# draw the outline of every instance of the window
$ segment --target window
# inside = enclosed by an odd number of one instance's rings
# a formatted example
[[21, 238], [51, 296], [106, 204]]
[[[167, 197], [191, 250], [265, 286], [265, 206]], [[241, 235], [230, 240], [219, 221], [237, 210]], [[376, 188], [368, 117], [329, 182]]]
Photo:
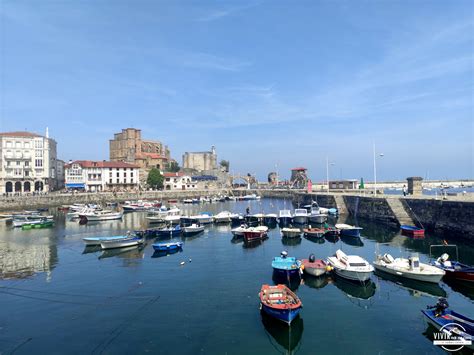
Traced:
[[134, 175], [133, 171], [132, 170], [131, 175], [132, 179]]
[[9, 141], [6, 142], [6, 147], [8, 148], [12, 148], [13, 146], [13, 142]]
[[110, 178], [109, 181], [110, 184], [112, 184], [112, 178]]
[[22, 146], [21, 142], [16, 142], [15, 145], [16, 148], [21, 148]]
[[127, 173], [125, 171], [124, 173], [124, 178], [128, 177], [127, 176]]
[[30, 147], [30, 143], [29, 142], [25, 142], [24, 144], [24, 148], [27, 149], [31, 148]]
[[41, 150], [35, 150], [35, 157], [42, 157], [43, 155], [43, 151]]
[[16, 161], [16, 166], [20, 166], [21, 164], [21, 162], [20, 161]]
[[9, 167], [11, 162], [12, 161], [7, 161], [7, 167]]
[[119, 176], [119, 172], [116, 173], [116, 177], [118, 180]]
[[27, 169], [24, 173], [24, 176], [27, 177], [29, 176], [29, 172]]
[[41, 159], [35, 159], [35, 167], [43, 167], [43, 160]]

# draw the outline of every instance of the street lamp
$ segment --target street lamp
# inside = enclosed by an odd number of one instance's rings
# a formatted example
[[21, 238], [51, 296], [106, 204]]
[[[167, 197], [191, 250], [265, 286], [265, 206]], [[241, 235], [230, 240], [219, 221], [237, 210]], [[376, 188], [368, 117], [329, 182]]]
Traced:
[[[374, 175], [374, 197], [376, 197], [377, 191], [377, 186], [376, 188], [377, 183], [376, 176], [376, 152], [375, 143], [373, 143], [373, 157]], [[379, 156], [382, 157], [385, 155], [383, 153], [379, 153]]]
[[327, 176], [327, 193], [329, 193], [329, 165], [335, 165], [335, 163], [331, 162], [330, 164], [329, 161], [328, 156], [326, 159]]

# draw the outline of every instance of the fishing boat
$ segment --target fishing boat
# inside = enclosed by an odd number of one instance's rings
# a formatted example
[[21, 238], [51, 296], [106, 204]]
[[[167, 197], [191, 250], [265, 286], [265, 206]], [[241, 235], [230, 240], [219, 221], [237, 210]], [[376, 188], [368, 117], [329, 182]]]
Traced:
[[134, 246], [142, 244], [144, 241], [141, 237], [135, 236], [131, 236], [126, 238], [114, 240], [104, 240], [100, 242], [100, 244], [102, 249], [108, 249], [121, 248]]
[[21, 227], [24, 225], [30, 224], [33, 222], [38, 222], [44, 220], [44, 219], [52, 221], [53, 220], [53, 216], [44, 216], [40, 214], [36, 213], [33, 213], [29, 214], [13, 214], [12, 217], [12, 221], [13, 227]]
[[324, 233], [324, 235], [327, 236], [334, 237], [338, 237], [340, 233], [340, 230], [337, 228], [335, 227], [325, 226], [323, 227]]
[[113, 220], [120, 219], [124, 216], [122, 212], [115, 212], [108, 210], [102, 210], [100, 211], [95, 211], [87, 213], [80, 214], [79, 217], [88, 221], [100, 221]]
[[171, 251], [175, 250], [182, 249], [183, 243], [184, 242], [172, 242], [168, 243], [158, 243], [152, 244], [153, 249], [156, 251]]
[[306, 237], [320, 238], [323, 237], [326, 232], [324, 229], [318, 228], [311, 228], [311, 226], [308, 227], [310, 228], [305, 228], [304, 227], [303, 232]]
[[26, 223], [21, 226], [22, 230], [39, 229], [53, 227], [54, 225], [54, 221], [43, 218], [44, 219], [32, 221], [28, 223]]
[[194, 216], [190, 216], [184, 215], [186, 216], [180, 216], [180, 221], [181, 225], [188, 225], [199, 222], [198, 221]]
[[282, 237], [289, 238], [300, 238], [302, 233], [300, 229], [298, 228], [290, 228], [284, 227], [286, 228], [282, 228], [281, 231]]
[[290, 278], [295, 276], [300, 277], [301, 268], [301, 262], [294, 257], [288, 257], [288, 253], [286, 251], [282, 251], [280, 257], [274, 257], [272, 263], [272, 267], [274, 271], [275, 276], [279, 277]]
[[286, 323], [290, 325], [293, 320], [297, 317], [302, 307], [302, 304], [300, 300], [287, 286], [279, 284], [275, 286], [266, 285], [262, 285], [259, 295], [261, 304], [261, 310], [270, 316]]
[[232, 225], [240, 225], [244, 223], [245, 221], [245, 217], [241, 214], [235, 214], [231, 216], [231, 221]]
[[198, 223], [203, 224], [209, 224], [213, 222], [213, 215], [209, 212], [201, 212], [200, 214], [192, 216], [192, 217], [196, 219]]
[[322, 213], [320, 212], [320, 208], [318, 207], [311, 207], [311, 209], [310, 213], [308, 217], [308, 221], [311, 223], [316, 223], [321, 224], [327, 221], [328, 217], [328, 214]]
[[165, 218], [164, 217], [165, 223], [167, 223], [172, 225], [175, 224], [179, 224], [181, 219], [181, 213], [180, 209], [176, 208], [177, 207], [172, 207], [168, 212]]
[[430, 245], [430, 259], [433, 246], [434, 247], [454, 247], [456, 250], [456, 260], [454, 261], [449, 260], [449, 254], [443, 253], [439, 258], [432, 262], [432, 266], [433, 265], [445, 271], [445, 277], [448, 279], [472, 283], [474, 283], [474, 267], [469, 265], [464, 264], [458, 261], [459, 257], [457, 245]]
[[165, 220], [166, 214], [160, 215], [161, 214], [157, 214], [155, 215], [149, 215], [145, 217], [148, 222], [148, 223], [153, 224], [165, 223]]
[[334, 256], [327, 258], [327, 262], [333, 269], [335, 273], [339, 276], [350, 280], [359, 281], [363, 282], [369, 280], [371, 275], [374, 271], [374, 267], [364, 259], [362, 257], [355, 255], [347, 255], [340, 249], [336, 251]]
[[130, 235], [122, 235], [118, 236], [109, 236], [93, 237], [89, 237], [83, 238], [83, 240], [86, 246], [89, 246], [100, 245], [102, 241], [116, 241], [124, 239], [130, 238]]
[[293, 223], [298, 224], [306, 224], [308, 221], [308, 212], [306, 209], [302, 208], [300, 209], [296, 209], [294, 210], [293, 219]]
[[249, 228], [246, 224], [243, 224], [238, 227], [232, 229], [231, 232], [234, 237], [242, 237], [244, 236], [244, 232]]
[[353, 237], [360, 237], [360, 232], [363, 228], [346, 224], [336, 224], [335, 227], [339, 230], [341, 235]]
[[173, 227], [173, 226], [163, 228], [156, 230], [156, 236], [163, 237], [170, 237], [181, 234], [182, 233], [182, 229], [180, 225], [176, 225], [176, 226]]
[[264, 215], [264, 224], [267, 225], [273, 226], [277, 224], [277, 220], [278, 218], [277, 214], [269, 213]]
[[193, 202], [193, 200], [191, 199], [183, 199], [182, 203], [183, 202], [185, 204], [192, 204]]
[[406, 225], [402, 225], [400, 226], [402, 235], [403, 235], [414, 238], [424, 238], [425, 231], [423, 228], [415, 227], [417, 226]]
[[266, 237], [268, 231], [268, 227], [264, 226], [258, 226], [256, 227], [250, 227], [248, 228], [243, 232], [244, 236], [244, 241], [248, 243], [253, 241], [260, 240]]
[[280, 210], [278, 220], [281, 225], [287, 225], [292, 223], [293, 219], [293, 215], [292, 215], [290, 210]]
[[310, 275], [318, 277], [326, 273], [329, 268], [328, 264], [324, 260], [320, 259], [316, 259], [314, 254], [310, 254], [308, 259], [305, 259], [301, 260], [301, 267], [305, 273], [309, 274]]
[[373, 263], [376, 270], [385, 272], [402, 278], [406, 278], [421, 281], [434, 283], [438, 283], [445, 274], [445, 272], [439, 268], [428, 264], [420, 263], [418, 256], [412, 256], [408, 259], [404, 258], [398, 258], [394, 259], [391, 255], [387, 253], [383, 255], [377, 255], [376, 259]]
[[188, 235], [197, 234], [203, 232], [205, 228], [203, 225], [193, 223], [189, 226], [183, 227], [183, 232]]
[[470, 349], [474, 349], [474, 345], [471, 340], [474, 336], [474, 320], [462, 314], [456, 312], [448, 308], [447, 301], [444, 306], [439, 308], [438, 304], [445, 299], [440, 299], [437, 305], [421, 311], [428, 323], [442, 333], [449, 334], [448, 339], [443, 338], [443, 340], [454, 340], [455, 337], [457, 342], [456, 347], [463, 345]]
[[222, 211], [214, 216], [214, 222], [217, 223], [227, 223], [231, 222], [231, 218], [232, 216], [231, 212], [227, 211]]

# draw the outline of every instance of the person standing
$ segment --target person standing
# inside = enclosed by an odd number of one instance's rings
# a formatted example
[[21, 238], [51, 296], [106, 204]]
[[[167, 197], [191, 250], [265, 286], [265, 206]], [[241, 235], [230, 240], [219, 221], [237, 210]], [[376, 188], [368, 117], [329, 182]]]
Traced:
[[404, 184], [402, 189], [403, 193], [403, 196], [406, 196], [407, 194], [406, 184], [405, 186]]

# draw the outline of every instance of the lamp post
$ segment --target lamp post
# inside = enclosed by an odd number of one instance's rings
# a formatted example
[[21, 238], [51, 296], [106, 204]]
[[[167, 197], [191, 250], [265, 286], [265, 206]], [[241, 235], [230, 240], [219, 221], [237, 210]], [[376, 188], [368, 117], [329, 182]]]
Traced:
[[[374, 177], [374, 197], [376, 197], [377, 193], [377, 189], [376, 168], [376, 152], [375, 143], [373, 143], [373, 159]], [[379, 156], [382, 157], [385, 155], [382, 153], [380, 153]]]
[[329, 161], [328, 156], [326, 159], [327, 176], [327, 193], [329, 193], [329, 165], [335, 165], [335, 163], [331, 162], [330, 164]]

